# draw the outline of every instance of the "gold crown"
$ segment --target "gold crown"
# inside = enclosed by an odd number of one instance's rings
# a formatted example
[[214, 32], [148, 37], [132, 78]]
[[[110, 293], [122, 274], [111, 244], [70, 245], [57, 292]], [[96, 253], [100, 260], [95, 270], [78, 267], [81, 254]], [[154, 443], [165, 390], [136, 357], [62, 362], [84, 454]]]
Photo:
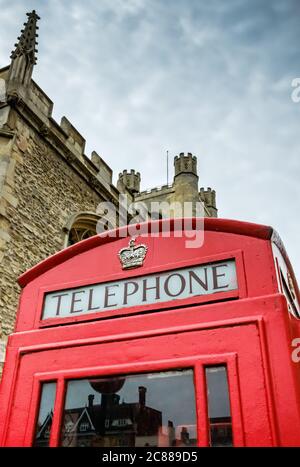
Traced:
[[135, 245], [135, 238], [131, 238], [129, 242], [129, 247], [121, 249], [118, 254], [123, 269], [129, 269], [137, 267], [142, 266], [147, 252], [147, 246], [143, 244]]

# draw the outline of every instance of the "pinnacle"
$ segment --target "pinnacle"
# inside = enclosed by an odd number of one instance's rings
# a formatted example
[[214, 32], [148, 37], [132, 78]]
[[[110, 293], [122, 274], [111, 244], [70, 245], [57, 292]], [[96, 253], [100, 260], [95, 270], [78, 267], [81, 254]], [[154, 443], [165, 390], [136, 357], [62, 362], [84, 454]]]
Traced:
[[27, 22], [24, 23], [24, 27], [21, 31], [21, 35], [18, 37], [18, 41], [15, 45], [15, 50], [12, 51], [10, 59], [15, 59], [21, 56], [27, 56], [32, 64], [35, 64], [37, 59], [35, 55], [37, 52], [36, 45], [38, 44], [36, 40], [38, 36], [36, 32], [38, 28], [37, 22], [40, 18], [37, 14], [35, 10], [31, 12], [26, 14], [28, 18]]

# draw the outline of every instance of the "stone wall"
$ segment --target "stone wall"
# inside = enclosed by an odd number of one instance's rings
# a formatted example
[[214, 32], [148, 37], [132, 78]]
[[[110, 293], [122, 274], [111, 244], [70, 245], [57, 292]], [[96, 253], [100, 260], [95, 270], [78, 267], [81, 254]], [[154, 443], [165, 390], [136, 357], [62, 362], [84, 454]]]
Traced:
[[16, 110], [11, 109], [10, 122], [11, 130], [16, 135], [0, 143], [0, 155], [2, 150], [2, 191], [0, 196], [3, 212], [0, 218], [0, 227], [2, 227], [2, 240], [5, 244], [0, 259], [0, 299], [1, 321], [3, 338], [13, 331], [20, 289], [16, 281], [18, 276], [26, 270], [45, 258], [63, 248], [65, 234], [63, 228], [74, 213], [84, 211], [95, 212], [98, 204], [103, 199], [95, 189], [60, 156], [34, 128], [30, 127]]

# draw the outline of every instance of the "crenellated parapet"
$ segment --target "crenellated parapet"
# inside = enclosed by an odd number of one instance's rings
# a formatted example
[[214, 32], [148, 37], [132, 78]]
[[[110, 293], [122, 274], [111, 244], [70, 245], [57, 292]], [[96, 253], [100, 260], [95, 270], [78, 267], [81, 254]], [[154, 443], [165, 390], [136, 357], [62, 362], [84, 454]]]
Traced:
[[180, 152], [179, 156], [174, 157], [175, 177], [181, 174], [185, 173], [189, 173], [193, 174], [197, 176], [197, 158], [190, 153], [185, 154]]
[[76, 128], [72, 125], [70, 121], [64, 116], [61, 120], [60, 126], [67, 136], [66, 143], [69, 148], [80, 155], [83, 155], [84, 153], [86, 141]]
[[156, 194], [160, 194], [163, 192], [172, 192], [173, 188], [173, 184], [166, 184], [161, 186], [160, 186], [145, 190], [141, 191], [138, 195], [139, 196], [144, 196], [151, 195], [155, 196]]
[[117, 184], [117, 188], [118, 188], [120, 192], [124, 192], [124, 188], [127, 189], [130, 193], [135, 194], [139, 193], [140, 189], [141, 177], [139, 172], [137, 172], [133, 169], [131, 169], [130, 172], [126, 170], [123, 170], [123, 172], [119, 174], [119, 176]]
[[[15, 110], [19, 116], [28, 122], [31, 128], [51, 147], [70, 165], [83, 177], [89, 180], [95, 176], [95, 189], [107, 191], [111, 191], [112, 177], [112, 170], [94, 150], [90, 159], [85, 153], [86, 140], [71, 122], [64, 116], [61, 120], [60, 124], [56, 122], [52, 116], [53, 106], [53, 102], [49, 98], [33, 80], [30, 80], [29, 87], [26, 96], [16, 94], [6, 95], [6, 101], [0, 104], [0, 129], [11, 131], [15, 131], [16, 117]], [[7, 75], [7, 69], [0, 69], [0, 78], [6, 83]]]
[[200, 190], [199, 195], [201, 201], [203, 202], [210, 213], [212, 218], [213, 217], [217, 217], [217, 213], [216, 198], [216, 192], [209, 187], [205, 190], [205, 188], [201, 186]]
[[113, 173], [112, 169], [108, 166], [104, 160], [100, 157], [96, 151], [93, 151], [91, 155], [91, 161], [97, 169], [98, 173], [97, 177], [101, 183], [107, 187], [109, 189], [113, 188], [112, 187], [112, 179]]

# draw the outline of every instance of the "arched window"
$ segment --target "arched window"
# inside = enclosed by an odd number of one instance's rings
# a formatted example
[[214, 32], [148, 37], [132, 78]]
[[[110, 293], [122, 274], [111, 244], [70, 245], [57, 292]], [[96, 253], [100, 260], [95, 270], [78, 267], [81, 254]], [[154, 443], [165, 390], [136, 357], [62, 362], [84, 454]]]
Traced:
[[100, 216], [94, 213], [88, 212], [82, 212], [74, 215], [70, 218], [68, 222], [63, 229], [66, 234], [65, 242], [64, 243], [64, 247], [72, 245], [80, 241], [88, 238], [97, 234], [96, 227]]

